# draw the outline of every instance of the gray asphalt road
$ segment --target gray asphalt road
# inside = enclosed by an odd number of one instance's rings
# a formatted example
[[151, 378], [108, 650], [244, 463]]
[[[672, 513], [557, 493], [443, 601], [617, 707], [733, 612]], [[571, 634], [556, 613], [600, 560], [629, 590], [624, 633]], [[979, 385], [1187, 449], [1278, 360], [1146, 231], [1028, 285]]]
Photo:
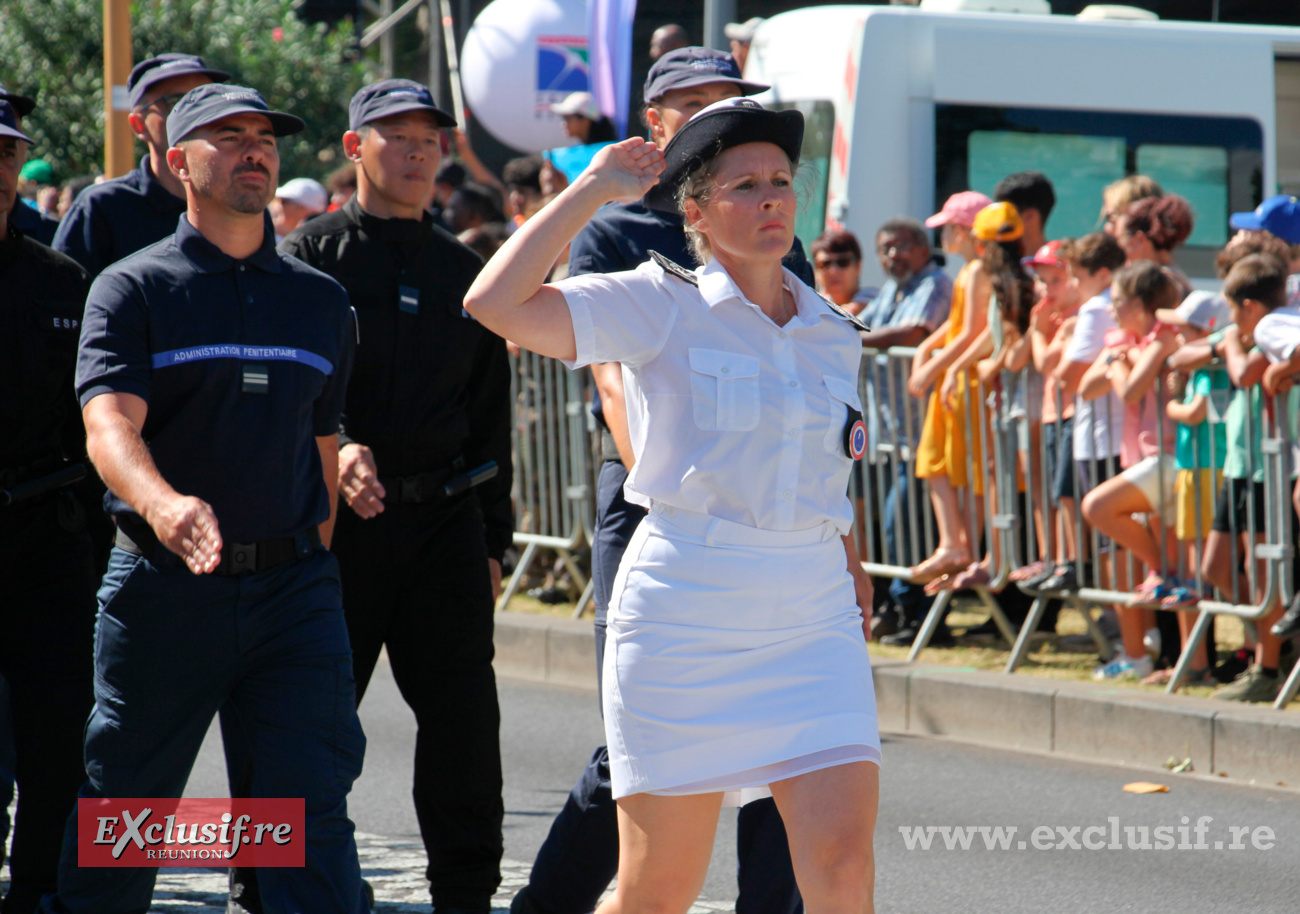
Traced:
[[[995, 912], [999, 914], [1116, 911], [1197, 913], [1230, 910], [1266, 914], [1296, 910], [1295, 866], [1300, 859], [1300, 796], [1293, 792], [1243, 786], [1216, 780], [1094, 765], [909, 737], [886, 738], [880, 816], [876, 834], [878, 865], [877, 907], [880, 912]], [[506, 791], [506, 857], [531, 862], [564, 798], [601, 736], [599, 715], [591, 693], [502, 679], [501, 684]], [[353, 792], [350, 808], [360, 830], [401, 839], [419, 834], [409, 800], [414, 724], [383, 664], [361, 709], [369, 744], [365, 771]], [[1015, 827], [1006, 850], [986, 848], [983, 836], [975, 833], [969, 850], [947, 849], [942, 832], [934, 832], [929, 850], [908, 848], [900, 827]], [[724, 810], [704, 900], [734, 900], [734, 812]], [[224, 794], [224, 774], [216, 734], [210, 735], [187, 792], [194, 796]], [[1129, 841], [1125, 827], [1167, 828], [1172, 850], [1156, 849], [1160, 834], [1151, 834], [1152, 849], [1086, 849], [1084, 841], [1111, 843], [1110, 817], [1117, 817], [1121, 845]], [[1157, 781], [1172, 786], [1168, 794], [1125, 794], [1122, 786], [1133, 781]], [[1177, 848], [1198, 841], [1191, 828], [1207, 816], [1206, 850]], [[1034, 828], [1047, 827], [1047, 840], [1050, 850], [1034, 850]], [[1239, 836], [1244, 849], [1232, 850], [1233, 827], [1250, 829]], [[1253, 846], [1269, 842], [1261, 826], [1274, 832], [1271, 850]]]

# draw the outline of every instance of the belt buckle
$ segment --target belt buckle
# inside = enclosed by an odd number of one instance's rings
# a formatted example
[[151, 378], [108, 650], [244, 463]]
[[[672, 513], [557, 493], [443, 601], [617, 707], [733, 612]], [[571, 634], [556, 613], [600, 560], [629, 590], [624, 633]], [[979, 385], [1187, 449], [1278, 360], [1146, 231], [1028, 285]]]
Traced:
[[251, 573], [257, 571], [257, 545], [253, 543], [234, 543], [229, 546], [229, 574], [236, 574]]
[[401, 477], [400, 485], [399, 502], [407, 504], [420, 502], [422, 488], [419, 478], [414, 476]]

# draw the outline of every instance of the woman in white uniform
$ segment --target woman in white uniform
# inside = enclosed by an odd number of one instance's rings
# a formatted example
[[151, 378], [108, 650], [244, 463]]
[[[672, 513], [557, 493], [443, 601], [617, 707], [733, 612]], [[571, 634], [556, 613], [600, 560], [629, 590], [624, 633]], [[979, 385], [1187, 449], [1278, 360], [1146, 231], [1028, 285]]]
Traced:
[[[472, 285], [464, 306], [480, 323], [524, 347], [578, 366], [599, 362], [622, 362], [635, 466], [626, 484], [627, 499], [651, 510], [626, 551], [612, 594], [605, 666], [605, 718], [621, 846], [617, 891], [599, 912], [687, 911], [704, 882], [720, 806], [772, 793], [787, 827], [796, 877], [809, 914], [871, 912], [880, 746], [864, 627], [870, 622], [871, 586], [850, 540], [849, 469], [865, 445], [857, 386], [861, 339], [851, 321], [780, 265], [793, 243], [796, 202], [793, 181], [804, 125], [798, 111], [769, 111], [743, 97], [719, 102], [696, 114], [663, 151], [636, 139], [605, 147], [572, 185], [511, 237]], [[542, 285], [561, 250], [604, 203], [642, 198], [659, 208], [680, 208], [703, 266], [691, 273], [659, 257], [631, 272], [588, 275]]]

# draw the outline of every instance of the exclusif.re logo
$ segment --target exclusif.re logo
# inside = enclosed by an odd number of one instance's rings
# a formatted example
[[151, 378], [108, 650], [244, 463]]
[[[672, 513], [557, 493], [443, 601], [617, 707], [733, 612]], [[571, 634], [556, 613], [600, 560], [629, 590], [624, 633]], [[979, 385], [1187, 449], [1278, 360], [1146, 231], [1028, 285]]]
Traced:
[[305, 804], [302, 798], [231, 799], [227, 798], [130, 798], [122, 799], [82, 799], [78, 800], [79, 867], [129, 866], [229, 866], [233, 863], [256, 867], [301, 867], [305, 865]]

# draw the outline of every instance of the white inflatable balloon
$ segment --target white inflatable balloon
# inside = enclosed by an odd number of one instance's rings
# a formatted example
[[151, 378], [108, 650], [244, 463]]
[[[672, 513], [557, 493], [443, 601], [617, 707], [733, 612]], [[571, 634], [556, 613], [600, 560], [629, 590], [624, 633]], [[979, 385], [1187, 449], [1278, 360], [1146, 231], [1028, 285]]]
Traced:
[[465, 99], [473, 117], [505, 144], [531, 152], [567, 145], [561, 118], [549, 110], [548, 105], [561, 101], [571, 92], [589, 90], [586, 0], [496, 0], [482, 10], [465, 38], [461, 58], [461, 74]]

